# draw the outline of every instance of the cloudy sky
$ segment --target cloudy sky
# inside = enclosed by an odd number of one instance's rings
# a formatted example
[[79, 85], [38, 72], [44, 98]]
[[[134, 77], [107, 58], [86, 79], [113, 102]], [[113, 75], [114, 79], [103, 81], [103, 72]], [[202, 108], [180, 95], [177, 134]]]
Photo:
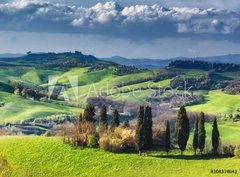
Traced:
[[84, 0], [17, 0], [13, 1], [5, 0], [0, 0], [0, 53], [24, 53], [28, 51], [39, 52], [52, 52], [73, 51], [77, 50], [87, 54], [92, 54], [98, 57], [108, 57], [117, 55], [132, 58], [167, 58], [181, 56], [193, 57], [198, 56], [208, 56], [240, 53], [240, 0], [175, 0], [118, 0], [114, 2], [106, 1]]

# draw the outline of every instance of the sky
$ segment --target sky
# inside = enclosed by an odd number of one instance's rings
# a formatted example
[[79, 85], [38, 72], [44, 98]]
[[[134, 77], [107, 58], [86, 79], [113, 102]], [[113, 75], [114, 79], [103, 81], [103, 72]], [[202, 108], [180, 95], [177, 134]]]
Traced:
[[80, 51], [86, 54], [91, 54], [101, 58], [115, 56], [121, 56], [131, 58], [149, 58], [162, 59], [183, 56], [188, 57], [207, 56], [211, 56], [240, 53], [240, 0], [175, 0], [128, 0], [106, 1], [84, 0], [18, 0], [12, 1], [4, 0], [0, 0], [0, 53], [25, 53], [29, 51], [36, 52], [53, 52]]

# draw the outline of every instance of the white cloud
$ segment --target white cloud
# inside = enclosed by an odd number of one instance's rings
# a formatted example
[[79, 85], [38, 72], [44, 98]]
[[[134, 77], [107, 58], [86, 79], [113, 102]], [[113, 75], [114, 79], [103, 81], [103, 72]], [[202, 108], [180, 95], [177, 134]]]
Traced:
[[31, 31], [42, 32], [40, 31], [51, 32], [63, 32], [68, 33], [72, 32], [79, 33], [89, 33], [100, 34], [108, 36], [135, 38], [139, 39], [144, 38], [173, 37], [187, 35], [191, 37], [197, 37], [200, 35], [211, 35], [218, 38], [226, 38], [230, 36], [239, 36], [240, 30], [240, 12], [235, 10], [213, 9], [205, 9], [186, 7], [180, 7], [166, 8], [159, 5], [134, 5], [126, 7], [122, 7], [115, 2], [98, 3], [94, 6], [89, 8], [78, 6], [71, 6], [60, 4], [54, 4], [49, 2], [37, 1], [21, 0], [10, 3], [0, 4], [0, 30]]

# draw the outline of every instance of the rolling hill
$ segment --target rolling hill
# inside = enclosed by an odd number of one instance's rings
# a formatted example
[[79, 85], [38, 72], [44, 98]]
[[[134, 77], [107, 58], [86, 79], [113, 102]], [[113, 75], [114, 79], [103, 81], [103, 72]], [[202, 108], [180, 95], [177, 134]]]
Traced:
[[122, 65], [131, 66], [135, 66], [139, 68], [156, 69], [158, 69], [166, 67], [171, 61], [180, 60], [198, 60], [212, 62], [229, 63], [233, 63], [240, 64], [240, 54], [234, 54], [230, 55], [217, 56], [203, 57], [190, 58], [186, 57], [180, 57], [165, 59], [151, 59], [139, 58], [131, 59], [118, 56], [116, 56], [108, 58], [102, 58], [102, 60], [104, 60], [114, 62]]
[[[0, 59], [0, 61], [7, 62], [15, 65], [7, 66], [0, 66], [0, 101], [6, 103], [4, 107], [0, 107], [0, 112], [1, 122], [21, 120], [57, 114], [75, 114], [81, 111], [87, 103], [89, 98], [95, 98], [100, 100], [104, 98], [116, 105], [121, 104], [130, 104], [134, 105], [145, 104], [157, 104], [148, 102], [148, 98], [153, 96], [158, 89], [171, 87], [172, 82], [179, 76], [186, 78], [191, 78], [204, 77], [208, 71], [201, 69], [192, 69], [176, 68], [170, 69], [164, 68], [156, 70], [140, 70], [133, 67], [124, 67], [121, 65], [117, 65], [111, 62], [106, 62], [99, 60], [95, 57], [90, 55], [84, 55], [78, 51], [74, 53], [63, 53], [57, 54], [53, 53], [39, 54], [31, 54], [10, 59]], [[239, 95], [232, 95], [224, 93], [220, 89], [210, 90], [206, 90], [197, 89], [193, 93], [202, 97], [203, 101], [189, 104], [187, 109], [198, 112], [203, 111], [210, 114], [238, 114], [237, 110], [240, 106], [238, 103]], [[48, 77], [52, 75], [57, 76], [58, 79], [56, 88], [64, 87], [68, 96], [71, 101], [65, 102], [61, 99], [56, 99], [51, 103], [47, 103], [36, 99], [34, 100], [20, 96], [13, 95], [14, 90], [12, 82], [20, 83], [33, 88], [40, 88], [47, 93]], [[239, 80], [239, 71], [230, 71], [226, 72], [216, 72], [211, 76], [213, 83], [226, 82], [233, 82]], [[70, 76], [77, 76], [77, 86], [73, 89], [69, 80]], [[76, 61], [70, 64], [62, 65], [62, 60], [71, 61]], [[178, 91], [175, 89], [166, 92], [167, 96]], [[74, 89], [79, 92], [77, 99], [74, 94]], [[43, 60], [45, 65], [39, 65]]]
[[[178, 105], [186, 105], [187, 111], [198, 112], [203, 111], [210, 116], [217, 115], [221, 143], [225, 145], [230, 144], [236, 146], [240, 145], [240, 119], [234, 116], [239, 115], [240, 101], [240, 95], [225, 93], [225, 84], [238, 83], [240, 70], [231, 65], [219, 65], [221, 70], [211, 71], [201, 68], [168, 67], [152, 70], [147, 70], [124, 66], [111, 62], [99, 60], [91, 55], [86, 56], [80, 53], [66, 53], [52, 54], [31, 54], [10, 59], [0, 59], [0, 116], [0, 126], [14, 133], [29, 135], [40, 135], [52, 129], [45, 126], [58, 120], [58, 116], [54, 121], [55, 115], [77, 115], [82, 112], [87, 103], [93, 103], [96, 107], [97, 119], [99, 112], [99, 107], [103, 104], [107, 105], [109, 111], [112, 107], [117, 107], [121, 116], [121, 122], [126, 116], [133, 123], [138, 105], [151, 105], [153, 109], [153, 116], [154, 126], [163, 125], [167, 119], [174, 122]], [[239, 159], [233, 158], [212, 157], [211, 155], [194, 156], [191, 148], [193, 133], [193, 113], [189, 113], [191, 131], [187, 149], [181, 157], [179, 150], [173, 147], [168, 156], [161, 148], [157, 147], [147, 152], [147, 157], [139, 157], [135, 151], [120, 153], [112, 153], [94, 148], [87, 148], [83, 149], [71, 146], [57, 137], [29, 136], [0, 136], [0, 163], [3, 167], [0, 175], [16, 176], [52, 176], [127, 176], [177, 176], [217, 176], [211, 173], [211, 169], [232, 169], [239, 170]], [[189, 101], [187, 96], [183, 98], [185, 91], [172, 86], [182, 80], [178, 78], [188, 79], [196, 89], [188, 93], [195, 99]], [[61, 97], [53, 97], [49, 102], [44, 99], [49, 88], [64, 89], [69, 100], [65, 100]], [[206, 133], [206, 148], [209, 152], [211, 144], [212, 123], [210, 119], [205, 123]], [[57, 76], [57, 81], [55, 85], [49, 83], [49, 76]], [[27, 95], [27, 89], [39, 94], [42, 98]], [[77, 85], [72, 86], [71, 76], [76, 76]], [[33, 120], [47, 121], [45, 125]], [[60, 124], [54, 124], [57, 131]], [[138, 62], [143, 65], [145, 61]], [[40, 65], [43, 60], [45, 65]], [[76, 90], [79, 92], [76, 97]]]

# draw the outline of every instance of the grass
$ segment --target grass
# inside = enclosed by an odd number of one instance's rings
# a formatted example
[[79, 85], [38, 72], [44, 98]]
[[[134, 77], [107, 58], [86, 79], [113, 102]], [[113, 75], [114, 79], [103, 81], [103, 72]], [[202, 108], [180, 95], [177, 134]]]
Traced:
[[203, 70], [197, 69], [184, 69], [176, 68], [177, 71], [184, 73], [186, 77], [191, 77], [198, 76], [202, 75], [201, 76], [206, 74], [208, 72]]
[[[235, 123], [235, 125], [231, 124], [229, 120], [229, 122], [224, 122], [220, 120], [218, 122], [218, 128], [220, 135], [220, 137], [222, 144], [225, 144], [240, 145], [240, 128], [239, 123]], [[212, 128], [212, 123], [205, 123], [206, 135], [206, 144], [211, 144]], [[189, 143], [192, 144], [193, 138], [193, 132], [192, 132], [189, 138]]]
[[146, 100], [145, 99], [153, 93], [154, 93], [154, 90], [148, 89], [150, 90], [139, 90], [131, 92], [125, 93], [116, 94], [108, 96], [107, 98], [108, 98], [115, 101], [119, 101], [132, 103], [139, 104], [145, 104], [146, 102]]
[[240, 71], [237, 71], [233, 72], [229, 72], [217, 73], [218, 76], [223, 78], [227, 78], [229, 80], [239, 80], [240, 72]]
[[214, 114], [220, 113], [221, 114], [235, 114], [237, 113], [237, 109], [240, 108], [240, 96], [238, 95], [234, 95], [226, 94], [220, 91], [211, 91], [207, 93], [209, 94], [204, 95], [204, 103], [190, 106], [187, 107], [187, 109], [191, 111], [198, 112], [204, 111], [205, 113]]
[[[139, 91], [134, 91], [130, 93], [118, 94], [120, 90], [133, 90], [140, 87], [150, 87], [148, 86], [166, 87], [170, 85], [171, 79], [164, 80], [156, 83], [151, 81], [143, 82], [119, 88], [116, 88], [117, 85], [131, 81], [152, 77], [160, 71], [146, 71], [141, 73], [125, 75], [126, 76], [117, 76], [112, 74], [115, 68], [111, 67], [101, 70], [91, 72], [87, 72], [89, 68], [88, 67], [82, 68], [73, 68], [65, 72], [56, 70], [45, 70], [28, 67], [0, 67], [0, 90], [5, 93], [7, 85], [5, 84], [9, 80], [15, 80], [23, 83], [47, 86], [48, 78], [49, 75], [54, 75], [59, 77], [58, 83], [66, 85], [66, 90], [72, 105], [79, 105], [82, 107], [86, 106], [87, 98], [92, 97], [97, 97], [104, 94], [111, 95], [106, 98], [116, 101], [124, 101], [137, 104], [144, 104], [147, 97], [151, 95], [154, 91], [150, 89]], [[23, 120], [26, 115], [26, 119], [39, 116], [52, 115], [55, 111], [56, 114], [70, 112], [75, 112], [74, 108], [64, 107], [54, 104], [47, 104], [38, 102], [34, 102], [20, 98], [12, 97], [12, 102], [9, 101], [5, 108], [0, 114], [2, 120]], [[218, 113], [225, 114], [236, 113], [236, 109], [240, 107], [239, 96], [229, 95], [214, 91], [212, 92], [207, 92], [197, 91], [200, 93], [204, 93], [205, 102], [203, 104], [193, 105], [188, 107], [189, 110], [199, 112], [204, 110], [207, 113]], [[70, 83], [68, 79], [72, 76], [78, 76], [78, 86], [73, 88], [79, 92], [78, 101], [75, 101], [75, 95], [72, 88], [68, 87]], [[186, 74], [186, 77], [193, 76], [204, 75], [206, 72], [202, 70], [197, 70], [177, 69]], [[230, 72], [228, 73], [219, 73], [226, 77], [233, 78], [234, 74]], [[11, 95], [4, 95], [1, 92], [0, 96], [3, 95], [2, 100], [7, 99]], [[23, 104], [19, 104], [22, 100]]]
[[32, 118], [36, 118], [49, 116], [59, 114], [75, 114], [81, 112], [82, 110], [78, 108], [76, 108], [65, 106], [60, 105], [52, 103], [47, 103], [43, 102], [35, 101], [18, 96], [5, 92], [0, 92], [0, 101], [5, 102], [5, 106], [1, 107], [0, 110], [0, 123], [2, 123], [5, 121], [15, 121], [28, 119]]
[[[211, 169], [235, 169], [239, 171], [239, 159], [231, 158], [217, 158], [213, 159], [207, 156], [192, 156], [192, 152], [185, 152], [185, 156], [180, 156], [178, 151], [171, 151], [170, 156], [166, 156], [164, 152], [151, 152], [149, 157], [140, 157], [136, 154], [115, 154], [95, 149], [86, 149], [82, 150], [73, 148], [68, 145], [64, 144], [59, 140], [55, 138], [35, 137], [0, 137], [0, 153], [6, 158], [12, 172], [11, 176], [24, 177], [22, 176], [51, 177], [56, 176], [61, 177], [65, 177], [69, 176], [73, 177], [78, 176], [94, 176], [117, 177], [121, 176], [130, 177], [140, 176], [147, 177], [163, 176], [174, 177], [196, 176], [201, 177], [210, 176], [216, 176], [216, 174], [211, 174]], [[222, 174], [225, 176], [233, 176], [233, 174]]]

